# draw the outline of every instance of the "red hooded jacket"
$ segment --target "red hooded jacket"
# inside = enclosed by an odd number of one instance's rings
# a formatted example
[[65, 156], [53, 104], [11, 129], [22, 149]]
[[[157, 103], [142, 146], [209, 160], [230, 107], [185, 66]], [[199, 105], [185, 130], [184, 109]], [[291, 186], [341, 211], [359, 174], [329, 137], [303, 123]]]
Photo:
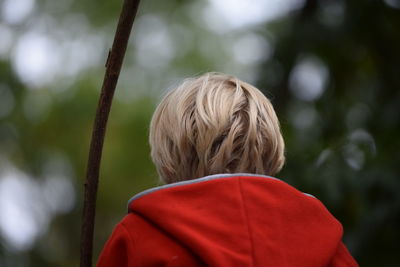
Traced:
[[128, 207], [129, 213], [116, 227], [111, 237], [106, 244], [98, 262], [98, 267], [133, 267], [166, 266], [183, 267], [198, 266], [231, 267], [261, 266], [342, 267], [358, 266], [342, 242], [342, 226], [315, 197], [303, 193], [282, 181], [272, 177], [249, 174], [222, 174], [161, 186], [143, 192], [130, 199]]

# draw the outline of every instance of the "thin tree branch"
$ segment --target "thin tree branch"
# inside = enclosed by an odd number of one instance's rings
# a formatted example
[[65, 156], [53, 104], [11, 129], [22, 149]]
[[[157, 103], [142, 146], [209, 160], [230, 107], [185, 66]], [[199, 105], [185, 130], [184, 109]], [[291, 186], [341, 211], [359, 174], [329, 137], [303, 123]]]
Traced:
[[114, 93], [120, 72], [131, 30], [138, 8], [140, 0], [124, 0], [123, 5], [113, 43], [112, 49], [109, 53], [106, 65], [106, 70], [97, 109], [92, 135], [86, 175], [83, 214], [81, 234], [80, 263], [80, 267], [92, 267], [93, 238], [95, 217], [97, 187], [98, 189], [99, 170], [106, 127]]

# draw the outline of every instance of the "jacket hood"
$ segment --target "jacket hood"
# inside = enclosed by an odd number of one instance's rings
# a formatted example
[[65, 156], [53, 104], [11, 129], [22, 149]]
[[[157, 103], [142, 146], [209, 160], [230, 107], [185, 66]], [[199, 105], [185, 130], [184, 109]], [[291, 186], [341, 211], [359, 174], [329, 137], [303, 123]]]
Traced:
[[137, 214], [189, 249], [209, 266], [327, 266], [331, 261], [341, 241], [342, 233], [342, 226], [327, 210], [321, 202], [312, 196], [301, 192], [281, 180], [267, 176], [248, 174], [220, 174], [162, 186], [147, 190], [131, 198], [128, 205], [129, 212]]

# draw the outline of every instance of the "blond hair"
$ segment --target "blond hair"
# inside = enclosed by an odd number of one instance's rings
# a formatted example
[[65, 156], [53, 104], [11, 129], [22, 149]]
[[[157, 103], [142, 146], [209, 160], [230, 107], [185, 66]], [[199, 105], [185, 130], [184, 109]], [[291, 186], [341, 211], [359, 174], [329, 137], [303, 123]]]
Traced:
[[153, 115], [150, 127], [150, 142], [152, 159], [162, 180], [167, 183], [193, 179], [213, 174], [224, 173], [254, 173], [274, 176], [281, 169], [285, 161], [284, 152], [284, 142], [280, 130], [279, 122], [271, 103], [257, 88], [232, 76], [216, 73], [207, 73], [200, 76], [187, 79], [179, 86], [167, 94], [158, 106]]

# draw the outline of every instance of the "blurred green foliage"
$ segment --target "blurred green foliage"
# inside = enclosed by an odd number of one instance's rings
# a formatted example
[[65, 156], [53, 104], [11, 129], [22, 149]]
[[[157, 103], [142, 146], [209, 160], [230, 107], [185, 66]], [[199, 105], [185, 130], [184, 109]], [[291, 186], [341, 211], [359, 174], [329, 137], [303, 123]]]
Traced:
[[[210, 1], [145, 1], [141, 4], [110, 116], [103, 154], [95, 233], [95, 252], [96, 258], [114, 225], [125, 215], [127, 200], [136, 193], [160, 183], [150, 159], [147, 138], [150, 117], [157, 102], [166, 89], [177, 83], [181, 78], [207, 71], [227, 72], [254, 83], [270, 97], [280, 118], [286, 143], [287, 164], [278, 176], [303, 191], [317, 196], [344, 225], [345, 232], [344, 241], [362, 266], [397, 266], [400, 234], [400, 181], [399, 177], [400, 121], [400, 4], [399, 0], [333, 1], [285, 1], [292, 8], [276, 17], [239, 27], [229, 26], [220, 15], [213, 15]], [[41, 187], [56, 174], [67, 178], [75, 189], [63, 197], [72, 199], [73, 206], [63, 211], [49, 213], [52, 199], [25, 198], [23, 208], [35, 210], [31, 219], [39, 228], [27, 244], [13, 243], [3, 229], [0, 233], [0, 266], [78, 266], [79, 241], [84, 177], [91, 131], [108, 48], [111, 44], [122, 1], [88, 0], [37, 0], [27, 16], [19, 22], [6, 21], [6, 10], [11, 0], [0, 3], [2, 18], [0, 24], [0, 56], [0, 188], [5, 184], [7, 170], [18, 170]], [[48, 57], [58, 57], [81, 50], [68, 66], [68, 56], [58, 62], [59, 71], [53, 73], [51, 67], [39, 74], [53, 77], [43, 83], [38, 75], [28, 81], [24, 73], [24, 63], [17, 60], [22, 37], [31, 32], [56, 41], [54, 49], [69, 41], [75, 41], [75, 46], [58, 54], [47, 49]], [[227, 10], [231, 9], [238, 1], [226, 1]], [[7, 200], [0, 197], [1, 207], [7, 206]], [[47, 215], [47, 223], [37, 224]], [[56, 187], [50, 187], [50, 191], [58, 192]], [[1, 211], [0, 216], [9, 216]], [[8, 219], [0, 218], [3, 224]]]

